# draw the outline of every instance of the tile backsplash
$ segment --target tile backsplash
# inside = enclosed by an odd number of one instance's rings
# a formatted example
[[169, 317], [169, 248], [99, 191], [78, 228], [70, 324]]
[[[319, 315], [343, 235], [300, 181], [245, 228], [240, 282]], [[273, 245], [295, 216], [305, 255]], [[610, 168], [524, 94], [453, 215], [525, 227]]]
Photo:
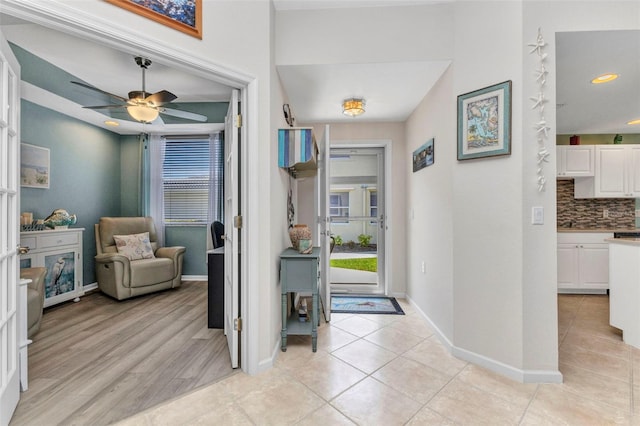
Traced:
[[[625, 199], [617, 198], [605, 199], [601, 198], [593, 199], [574, 199], [574, 180], [557, 180], [557, 228], [564, 228], [570, 227], [577, 228], [605, 228], [609, 229], [616, 228], [635, 228], [635, 199]], [[603, 218], [603, 210], [608, 210], [609, 218]]]

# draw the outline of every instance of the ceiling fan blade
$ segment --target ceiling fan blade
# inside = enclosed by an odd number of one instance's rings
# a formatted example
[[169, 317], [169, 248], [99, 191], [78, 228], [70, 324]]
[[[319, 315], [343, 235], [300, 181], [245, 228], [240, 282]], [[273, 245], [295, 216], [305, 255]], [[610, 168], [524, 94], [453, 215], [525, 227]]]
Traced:
[[162, 90], [149, 96], [145, 98], [145, 101], [152, 103], [156, 105], [160, 105], [171, 102], [178, 97], [172, 93], [165, 90]]
[[206, 122], [208, 118], [204, 115], [199, 114], [180, 110], [165, 108], [158, 108], [160, 113], [180, 118], [196, 121], [202, 122]]
[[78, 85], [97, 92], [104, 94], [119, 100], [123, 102], [128, 102], [128, 99], [111, 93], [105, 91], [90, 85], [80, 82], [75, 81], [71, 81], [71, 83]]
[[100, 106], [85, 106], [82, 108], [93, 109], [109, 109], [124, 108], [128, 105], [102, 105]]

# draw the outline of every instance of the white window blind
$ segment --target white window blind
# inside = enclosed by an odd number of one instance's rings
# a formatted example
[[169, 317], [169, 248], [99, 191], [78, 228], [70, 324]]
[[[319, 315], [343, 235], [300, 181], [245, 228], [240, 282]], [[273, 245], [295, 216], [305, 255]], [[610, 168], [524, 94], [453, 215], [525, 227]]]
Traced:
[[186, 138], [167, 137], [166, 141], [163, 168], [164, 213], [166, 224], [208, 224], [208, 209], [210, 186], [210, 173], [221, 180], [223, 175], [224, 160], [223, 153], [223, 144], [219, 136], [213, 138], [210, 146], [210, 140], [208, 136], [197, 138]]

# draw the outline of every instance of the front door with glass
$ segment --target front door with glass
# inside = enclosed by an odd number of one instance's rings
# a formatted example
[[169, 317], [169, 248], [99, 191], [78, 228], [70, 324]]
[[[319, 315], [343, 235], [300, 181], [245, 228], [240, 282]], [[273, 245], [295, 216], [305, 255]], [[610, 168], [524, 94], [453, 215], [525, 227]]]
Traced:
[[330, 277], [332, 293], [346, 292], [364, 294], [385, 292], [384, 255], [385, 251], [384, 194], [384, 148], [332, 148], [330, 152], [329, 203], [330, 230], [334, 243], [330, 261]]

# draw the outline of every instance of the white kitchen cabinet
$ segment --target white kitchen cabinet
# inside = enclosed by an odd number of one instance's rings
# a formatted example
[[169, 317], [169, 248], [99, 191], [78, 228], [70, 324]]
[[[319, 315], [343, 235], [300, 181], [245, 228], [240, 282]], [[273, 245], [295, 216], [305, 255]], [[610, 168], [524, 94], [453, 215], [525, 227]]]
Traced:
[[595, 170], [595, 145], [584, 146], [570, 145], [556, 146], [557, 164], [557, 178], [584, 177], [594, 176]]
[[613, 233], [587, 233], [572, 232], [558, 234], [557, 260], [557, 271], [558, 291], [569, 293], [604, 293], [609, 287], [609, 247], [605, 240], [613, 237]]
[[44, 266], [47, 270], [45, 278], [45, 295], [44, 308], [49, 306], [72, 299], [76, 301], [84, 294], [83, 287], [83, 267], [82, 252], [83, 228], [71, 228], [50, 230], [21, 232], [20, 236], [21, 246], [29, 249], [28, 253], [20, 256], [20, 268], [37, 267]]
[[595, 177], [576, 179], [575, 184], [575, 198], [640, 198], [640, 145], [597, 145], [595, 149]]

